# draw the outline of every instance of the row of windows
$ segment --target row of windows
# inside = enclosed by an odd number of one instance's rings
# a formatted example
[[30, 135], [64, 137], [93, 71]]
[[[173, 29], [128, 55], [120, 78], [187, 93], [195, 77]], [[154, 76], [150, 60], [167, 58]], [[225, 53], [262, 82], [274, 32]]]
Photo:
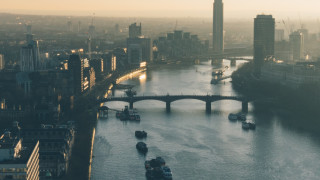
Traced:
[[27, 172], [27, 169], [25, 168], [2, 168], [1, 167], [0, 172], [4, 173], [9, 172]]

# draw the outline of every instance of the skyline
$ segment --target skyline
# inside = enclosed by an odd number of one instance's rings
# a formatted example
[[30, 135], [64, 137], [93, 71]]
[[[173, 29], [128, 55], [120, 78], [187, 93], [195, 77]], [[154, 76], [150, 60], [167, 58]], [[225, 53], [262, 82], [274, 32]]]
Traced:
[[[98, 16], [121, 17], [207, 17], [212, 17], [213, 0], [203, 0], [199, 2], [195, 0], [163, 0], [161, 4], [146, 0], [131, 1], [129, 0], [120, 0], [116, 2], [106, 2], [102, 0], [83, 1], [73, 0], [64, 1], [60, 0], [53, 1], [33, 0], [33, 3], [29, 3], [22, 0], [13, 0], [2, 2], [0, 12], [5, 13], [31, 14], [38, 15], [54, 15], [77, 16], [89, 16], [94, 13]], [[280, 2], [273, 0], [266, 1], [262, 0], [248, 0], [240, 2], [236, 0], [224, 0], [225, 8], [225, 19], [238, 18], [254, 18], [256, 14], [271, 14], [277, 18], [285, 18], [289, 17], [295, 19], [300, 19], [320, 18], [320, 15], [315, 5], [320, 3], [316, 0], [310, 0], [306, 3], [302, 1], [292, 0], [283, 0]]]

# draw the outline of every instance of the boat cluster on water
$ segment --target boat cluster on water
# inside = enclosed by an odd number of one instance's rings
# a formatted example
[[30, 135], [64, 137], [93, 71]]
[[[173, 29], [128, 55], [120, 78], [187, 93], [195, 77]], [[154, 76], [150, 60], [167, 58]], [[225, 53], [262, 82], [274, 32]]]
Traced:
[[[156, 159], [153, 159], [146, 161], [145, 160], [146, 178], [149, 180], [172, 180], [172, 174], [171, 170], [166, 164], [163, 158], [160, 157], [156, 157]], [[128, 106], [125, 106], [125, 109], [121, 111], [117, 111], [116, 113], [116, 117], [120, 119], [122, 121], [140, 121], [140, 116], [138, 115], [136, 110], [129, 110]], [[138, 152], [144, 154], [144, 155], [148, 152], [148, 148], [146, 143], [141, 141], [136, 144], [136, 148]], [[148, 134], [146, 131], [135, 131], [135, 137], [140, 140], [145, 139], [147, 138]]]
[[242, 128], [246, 130], [254, 130], [256, 128], [256, 124], [254, 122], [250, 121], [248, 121], [245, 114], [241, 113], [233, 114], [232, 112], [230, 115], [229, 113], [228, 119], [231, 121], [241, 121], [242, 123]]
[[[164, 159], [160, 157], [156, 157], [156, 159], [153, 159], [145, 161], [146, 177], [149, 180], [172, 180], [172, 174], [171, 170], [166, 164]], [[146, 143], [142, 142], [138, 142], [136, 145], [137, 150], [141, 153], [145, 154], [148, 152], [148, 148]], [[147, 138], [147, 132], [143, 131], [135, 131], [135, 134], [136, 138], [141, 139]]]
[[116, 117], [120, 119], [122, 121], [139, 121], [141, 120], [140, 115], [138, 115], [136, 110], [129, 110], [128, 106], [125, 106], [125, 109], [121, 111], [117, 111], [116, 113]]
[[165, 160], [161, 157], [156, 157], [156, 159], [153, 159], [145, 161], [146, 176], [148, 180], [172, 180], [172, 174], [171, 170], [166, 164]]

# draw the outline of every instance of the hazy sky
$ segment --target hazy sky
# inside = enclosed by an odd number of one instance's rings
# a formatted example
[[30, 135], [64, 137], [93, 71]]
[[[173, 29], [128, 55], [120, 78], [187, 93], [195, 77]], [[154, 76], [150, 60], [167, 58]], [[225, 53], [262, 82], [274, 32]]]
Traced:
[[[120, 16], [125, 17], [134, 16], [171, 17], [212, 17], [212, 7], [213, 0], [1, 0], [0, 12], [28, 13], [29, 14], [46, 14], [77, 15], [86, 16], [95, 12], [97, 16]], [[225, 14], [226, 18], [251, 18], [260, 13], [272, 14], [279, 17], [286, 17], [299, 18], [299, 13], [302, 19], [311, 17], [316, 18], [320, 17], [320, 13], [319, 9], [320, 5], [320, 0], [224, 0], [225, 8]]]

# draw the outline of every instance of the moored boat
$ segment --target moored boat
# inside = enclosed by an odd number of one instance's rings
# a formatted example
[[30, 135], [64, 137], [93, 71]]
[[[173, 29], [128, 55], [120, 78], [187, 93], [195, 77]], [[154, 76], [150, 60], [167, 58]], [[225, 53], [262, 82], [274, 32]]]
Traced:
[[148, 152], [148, 148], [146, 144], [143, 142], [138, 142], [136, 145], [137, 150], [142, 153], [147, 153]]
[[146, 138], [147, 136], [147, 132], [143, 131], [135, 131], [135, 135], [136, 137], [141, 139], [142, 138]]

